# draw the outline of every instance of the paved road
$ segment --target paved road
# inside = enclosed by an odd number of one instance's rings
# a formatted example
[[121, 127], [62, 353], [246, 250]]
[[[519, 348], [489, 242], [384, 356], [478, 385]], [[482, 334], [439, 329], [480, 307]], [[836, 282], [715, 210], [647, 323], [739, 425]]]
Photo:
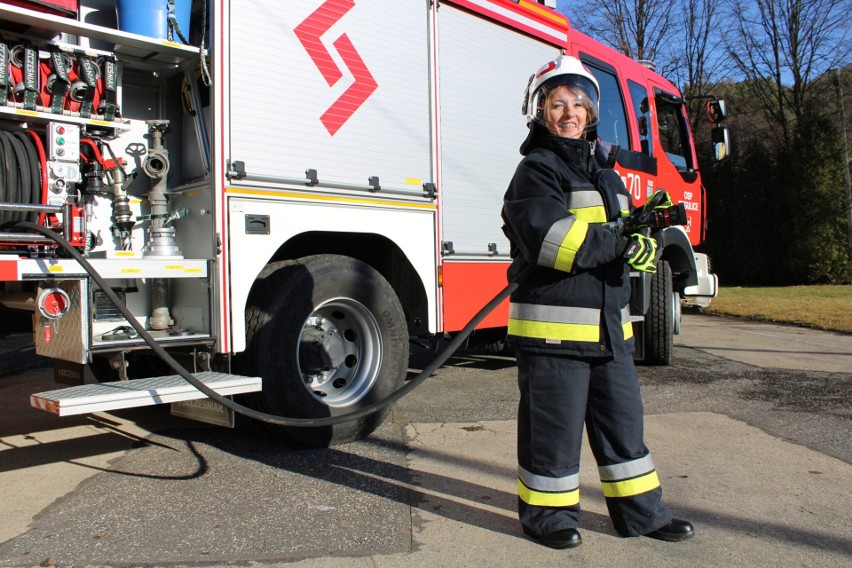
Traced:
[[[669, 368], [639, 368], [647, 411], [646, 430], [670, 508], [697, 523], [698, 537], [681, 544], [617, 537], [608, 522], [591, 457], [585, 454], [582, 476], [584, 546], [569, 552], [546, 549], [521, 536], [514, 513], [514, 414], [517, 401], [513, 360], [471, 351], [460, 354], [419, 389], [396, 405], [388, 422], [369, 440], [325, 451], [295, 448], [269, 438], [248, 423], [231, 430], [205, 427], [170, 417], [160, 408], [60, 419], [25, 408], [28, 393], [53, 386], [45, 368], [0, 378], [0, 536], [0, 566], [223, 565], [227, 563], [319, 567], [356, 566], [554, 566], [575, 561], [590, 566], [650, 565], [667, 566], [838, 566], [852, 563], [852, 469], [850, 337], [688, 314]], [[806, 371], [794, 366], [808, 351], [819, 354]], [[413, 358], [413, 366], [423, 366], [425, 356]]]
[[677, 338], [677, 344], [727, 359], [765, 368], [843, 373], [852, 372], [852, 334], [831, 333], [798, 327], [760, 323], [731, 318], [700, 317], [687, 315], [681, 334]]

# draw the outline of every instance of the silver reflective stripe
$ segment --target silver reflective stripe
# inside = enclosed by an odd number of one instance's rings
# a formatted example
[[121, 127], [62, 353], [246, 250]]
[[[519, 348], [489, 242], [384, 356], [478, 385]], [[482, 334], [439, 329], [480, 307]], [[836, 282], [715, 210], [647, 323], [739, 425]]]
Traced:
[[568, 210], [593, 207], [602, 207], [604, 204], [601, 194], [597, 191], [575, 191], [567, 194], [567, 206]]
[[518, 476], [521, 482], [528, 488], [538, 491], [559, 492], [570, 491], [578, 488], [579, 480], [579, 474], [575, 474], [565, 477], [557, 478], [541, 476], [531, 473], [518, 465]]
[[629, 306], [625, 306], [621, 311], [621, 323], [623, 324], [631, 322], [631, 318]]
[[588, 308], [511, 303], [510, 308], [510, 319], [544, 322], [598, 325], [600, 321], [600, 309]]
[[618, 199], [620, 210], [625, 211], [629, 211], [630, 197], [626, 195], [619, 194]]
[[556, 263], [560, 248], [563, 243], [566, 236], [577, 219], [573, 216], [568, 216], [557, 221], [551, 226], [541, 246], [540, 252], [537, 263], [539, 266], [554, 267]]
[[601, 481], [613, 481], [632, 478], [652, 471], [655, 469], [650, 453], [644, 457], [631, 461], [607, 466], [603, 466], [598, 468]]

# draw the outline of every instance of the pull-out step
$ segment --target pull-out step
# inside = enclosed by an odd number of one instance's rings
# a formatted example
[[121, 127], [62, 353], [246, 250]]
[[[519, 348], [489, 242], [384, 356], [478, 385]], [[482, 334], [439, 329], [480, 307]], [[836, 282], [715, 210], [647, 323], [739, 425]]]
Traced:
[[[36, 408], [64, 416], [152, 405], [208, 398], [179, 375], [170, 375], [134, 380], [82, 385], [30, 395], [31, 405]], [[200, 372], [194, 376], [222, 396], [262, 391], [262, 381], [260, 377], [250, 377], [214, 372]]]

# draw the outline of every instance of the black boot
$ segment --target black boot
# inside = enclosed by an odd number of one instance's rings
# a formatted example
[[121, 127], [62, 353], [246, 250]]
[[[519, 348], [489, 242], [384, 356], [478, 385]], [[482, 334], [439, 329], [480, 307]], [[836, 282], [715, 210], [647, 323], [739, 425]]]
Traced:
[[582, 543], [582, 539], [578, 530], [574, 528], [568, 528], [559, 530], [540, 536], [534, 535], [524, 529], [525, 533], [536, 539], [544, 545], [556, 549], [564, 549], [577, 547]]
[[643, 536], [652, 538], [669, 542], [678, 542], [693, 537], [695, 533], [693, 525], [688, 521], [677, 519], [672, 519], [668, 524]]

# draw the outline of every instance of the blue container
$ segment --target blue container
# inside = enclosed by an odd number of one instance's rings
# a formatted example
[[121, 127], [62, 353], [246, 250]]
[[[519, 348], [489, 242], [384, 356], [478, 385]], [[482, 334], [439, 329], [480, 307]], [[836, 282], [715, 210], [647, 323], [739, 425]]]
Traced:
[[[123, 31], [160, 39], [168, 39], [168, 0], [116, 0], [118, 28]], [[175, 14], [178, 26], [185, 38], [189, 39], [189, 29], [192, 0], [175, 0]], [[173, 41], [180, 42], [177, 34], [173, 33]]]

